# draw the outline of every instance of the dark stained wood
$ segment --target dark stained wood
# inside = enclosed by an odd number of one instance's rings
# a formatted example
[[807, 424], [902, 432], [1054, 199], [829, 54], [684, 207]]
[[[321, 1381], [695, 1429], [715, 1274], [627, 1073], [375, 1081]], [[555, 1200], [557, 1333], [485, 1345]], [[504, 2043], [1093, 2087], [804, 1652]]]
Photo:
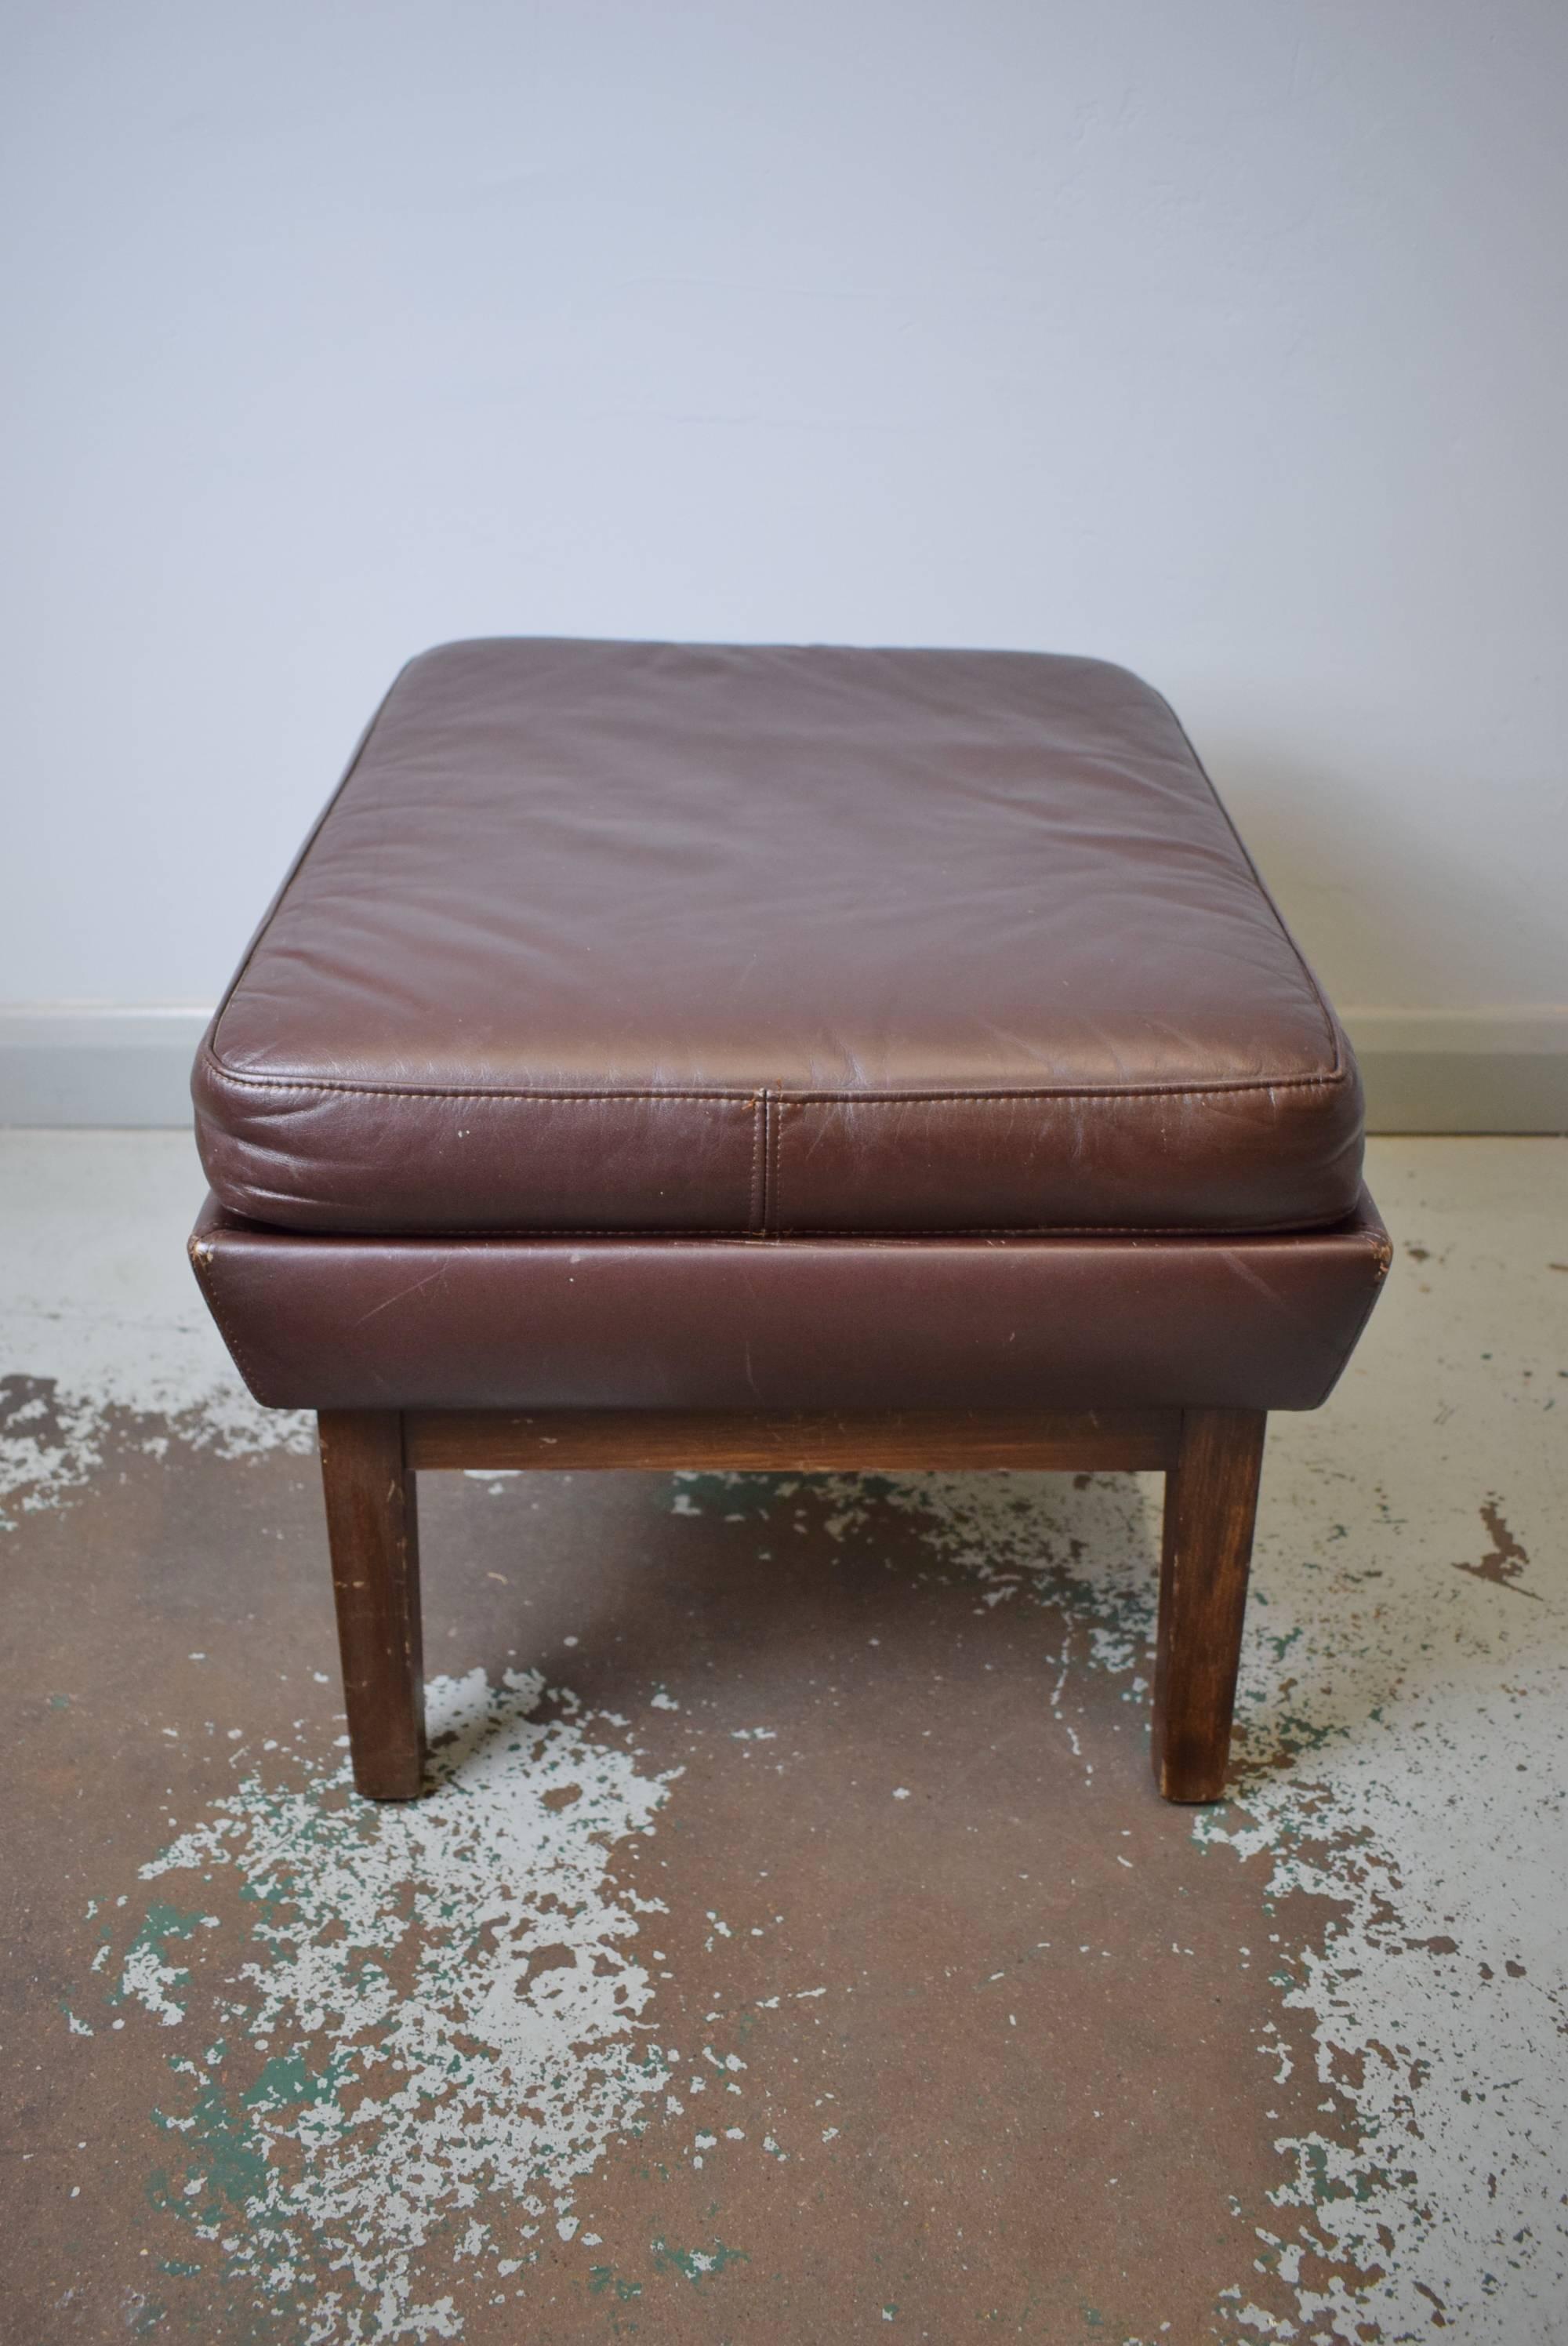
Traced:
[[1178, 1455], [1167, 1473], [1159, 1605], [1152, 1757], [1160, 1793], [1172, 1801], [1203, 1802], [1222, 1797], [1228, 1763], [1231, 1725], [1266, 1423], [1262, 1411], [1199, 1409], [1183, 1413]]
[[1266, 1418], [1254, 1410], [1157, 1410], [1074, 1413], [888, 1413], [797, 1414], [568, 1411], [526, 1414], [455, 1412], [322, 1412], [319, 1423], [354, 1780], [369, 1798], [410, 1799], [421, 1792], [424, 1746], [415, 1469], [715, 1468], [796, 1472], [839, 1469], [1166, 1470], [1167, 1476], [1155, 1698], [1154, 1767], [1160, 1791], [1173, 1801], [1208, 1801], [1223, 1795]]
[[404, 1455], [402, 1417], [396, 1412], [321, 1412], [319, 1429], [346, 1708], [355, 1783], [361, 1793], [377, 1800], [413, 1799], [422, 1791], [424, 1752], [423, 1683], [415, 1480]]
[[454, 1412], [412, 1412], [404, 1417], [406, 1459], [412, 1468], [633, 1469], [726, 1468], [800, 1472], [823, 1470], [1012, 1468], [1068, 1471], [1166, 1468], [1176, 1459], [1181, 1413], [1158, 1411], [1064, 1413], [872, 1413], [850, 1414], [573, 1411], [524, 1415]]

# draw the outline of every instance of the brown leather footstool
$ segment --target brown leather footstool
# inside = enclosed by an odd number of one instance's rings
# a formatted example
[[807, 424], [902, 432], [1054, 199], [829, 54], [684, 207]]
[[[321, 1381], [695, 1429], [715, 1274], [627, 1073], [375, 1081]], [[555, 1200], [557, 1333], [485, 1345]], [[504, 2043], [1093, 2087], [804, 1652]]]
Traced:
[[424, 1756], [414, 1474], [438, 1467], [1163, 1468], [1167, 1477], [1153, 1737], [1156, 1779], [1167, 1798], [1208, 1800], [1223, 1790], [1266, 1412], [1316, 1408], [1337, 1381], [1380, 1290], [1390, 1246], [1361, 1182], [1362, 1096], [1346, 1041], [1164, 700], [1118, 667], [1033, 655], [490, 640], [438, 648], [402, 672], [263, 923], [204, 1041], [194, 1075], [199, 1144], [212, 1191], [190, 1245], [201, 1286], [244, 1379], [262, 1403], [318, 1411], [355, 1780], [376, 1799], [417, 1795]]

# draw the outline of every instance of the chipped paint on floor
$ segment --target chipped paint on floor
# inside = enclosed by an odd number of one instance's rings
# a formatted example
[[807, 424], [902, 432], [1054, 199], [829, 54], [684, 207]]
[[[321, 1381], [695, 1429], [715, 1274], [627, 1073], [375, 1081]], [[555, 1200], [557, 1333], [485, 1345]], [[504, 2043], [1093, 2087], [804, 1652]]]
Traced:
[[166, 1251], [193, 1219], [204, 1188], [188, 1141], [163, 1132], [84, 1133], [0, 1130], [0, 1530], [22, 1512], [57, 1504], [103, 1470], [107, 1432], [132, 1418], [154, 1456], [173, 1438], [233, 1456], [285, 1446], [309, 1455], [315, 1434], [308, 1415], [260, 1411], [239, 1383], [188, 1272]]
[[[102, 1926], [111, 2008], [134, 1996], [162, 2026], [182, 2023], [199, 1974], [211, 1971], [201, 2030], [222, 2033], [171, 2060], [179, 2081], [155, 2119], [169, 2138], [152, 2187], [158, 2204], [192, 2227], [192, 2259], [216, 2254], [227, 2282], [319, 2338], [458, 2336], [461, 2327], [451, 2291], [422, 2301], [411, 2268], [439, 2235], [455, 2263], [484, 2261], [502, 2280], [529, 2260], [540, 2233], [574, 2238], [574, 2190], [613, 2141], [638, 2132], [644, 2104], [664, 2086], [673, 2059], [641, 2023], [653, 1986], [634, 1948], [643, 1902], [606, 1892], [609, 1851], [630, 1833], [649, 1831], [667, 1783], [640, 1774], [631, 1756], [586, 1737], [568, 1695], [555, 1719], [535, 1718], [544, 1690], [537, 1674], [510, 1673], [498, 1688], [477, 1672], [429, 1686], [433, 1790], [422, 1803], [377, 1810], [353, 1797], [346, 1761], [326, 1777], [277, 1764], [250, 1776], [138, 1872], [157, 1888], [122, 1956], [117, 1902]], [[507, 2211], [507, 2236], [499, 2248], [486, 2213], [494, 2201]]]
[[1551, 1142], [1377, 1143], [1372, 1178], [1405, 1260], [1330, 1409], [1270, 1425], [1232, 1800], [1196, 1815], [1157, 1803], [1145, 1780], [1156, 1482], [1113, 1476], [426, 1478], [423, 1490], [440, 1787], [415, 1810], [371, 1810], [347, 1787], [309, 1426], [265, 1419], [239, 1393], [178, 1262], [191, 1176], [171, 1137], [8, 1136], [10, 1296], [12, 1573], [22, 1959], [5, 1995], [18, 2111], [6, 2209], [16, 2296], [39, 2340], [199, 2331], [289, 2340], [589, 2338], [949, 2337], [977, 2323], [1039, 2339], [1408, 2341], [1445, 2329], [1481, 2346], [1533, 2346], [1568, 2337], [1568, 2080], [1563, 2013], [1568, 1281], [1555, 1280], [1568, 1153]]

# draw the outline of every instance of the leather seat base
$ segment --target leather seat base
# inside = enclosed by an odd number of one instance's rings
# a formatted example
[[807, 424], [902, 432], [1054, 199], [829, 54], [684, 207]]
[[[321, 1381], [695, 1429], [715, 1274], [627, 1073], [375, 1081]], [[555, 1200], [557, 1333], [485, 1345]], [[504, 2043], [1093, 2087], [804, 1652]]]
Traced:
[[1354, 1212], [1331, 1229], [1282, 1235], [790, 1239], [343, 1237], [279, 1230], [232, 1214], [209, 1197], [190, 1241], [192, 1262], [213, 1314], [252, 1393], [266, 1405], [307, 1409], [985, 1410], [1105, 1410], [1174, 1407], [1316, 1408], [1334, 1386], [1375, 1301], [1390, 1259], [1388, 1237], [1364, 1188]]

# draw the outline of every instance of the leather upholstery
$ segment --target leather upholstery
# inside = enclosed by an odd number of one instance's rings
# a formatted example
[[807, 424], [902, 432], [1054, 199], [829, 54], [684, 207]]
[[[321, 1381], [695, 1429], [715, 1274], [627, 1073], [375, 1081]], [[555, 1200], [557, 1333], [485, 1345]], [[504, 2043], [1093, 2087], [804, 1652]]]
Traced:
[[[203, 1047], [194, 1078], [199, 1147], [214, 1191], [236, 1213], [303, 1230], [378, 1233], [592, 1231], [779, 1234], [1279, 1229], [1337, 1223], [1356, 1209], [1361, 1149], [1361, 1093], [1348, 1047], [1165, 702], [1125, 670], [1091, 661], [1030, 655], [492, 640], [443, 647], [403, 670], [256, 940]], [[816, 1295], [817, 1263], [911, 1264], [984, 1256], [838, 1256], [831, 1249], [767, 1274]], [[720, 1251], [680, 1259], [725, 1285], [760, 1256]], [[506, 1257], [531, 1298], [551, 1252]], [[1154, 1259], [1139, 1253], [1127, 1271], [1129, 1300]]]
[[944, 1410], [1188, 1407], [1313, 1408], [1326, 1397], [1351, 1351], [1389, 1267], [1389, 1241], [1364, 1191], [1353, 1216], [1333, 1229], [1284, 1236], [751, 1240], [507, 1238], [351, 1238], [285, 1232], [238, 1219], [209, 1198], [190, 1244], [199, 1280], [247, 1383], [263, 1403], [304, 1408]]

